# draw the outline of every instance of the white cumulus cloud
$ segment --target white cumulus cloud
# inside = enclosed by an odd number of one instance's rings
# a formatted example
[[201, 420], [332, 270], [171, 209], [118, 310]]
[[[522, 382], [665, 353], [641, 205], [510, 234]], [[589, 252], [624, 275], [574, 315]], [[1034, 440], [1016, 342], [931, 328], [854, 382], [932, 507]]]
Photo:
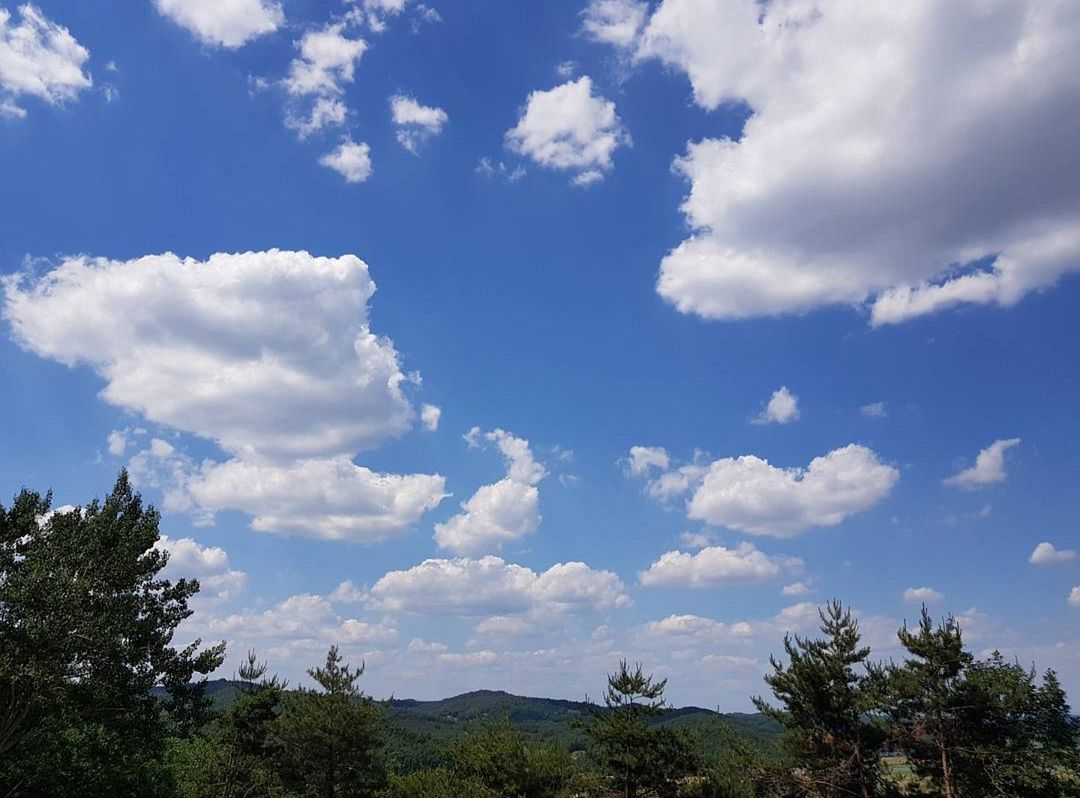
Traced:
[[400, 387], [404, 380], [392, 342], [370, 331], [367, 306], [376, 289], [365, 263], [355, 256], [317, 257], [304, 252], [270, 251], [231, 254], [217, 253], [202, 261], [166, 253], [125, 261], [72, 257], [42, 276], [16, 275], [4, 278], [5, 314], [17, 342], [33, 353], [71, 366], [88, 365], [105, 380], [104, 400], [158, 423], [211, 439], [228, 452], [274, 458], [355, 453], [408, 431], [414, 413]]
[[[957, 3], [950, 0], [861, 1], [662, 0], [637, 36], [634, 21], [606, 38], [631, 49], [638, 62], [654, 58], [688, 75], [696, 104], [708, 110], [744, 102], [752, 112], [738, 138], [706, 138], [691, 142], [675, 167], [691, 184], [682, 209], [693, 232], [661, 262], [658, 293], [682, 311], [718, 320], [804, 312], [827, 305], [871, 303], [873, 325], [894, 323], [965, 303], [1008, 305], [1080, 268], [1080, 161], [1074, 155], [1080, 134], [1080, 6], [1073, 0], [1000, 0], [990, 3]], [[615, 2], [590, 7], [631, 8], [633, 3]]]
[[666, 552], [638, 577], [643, 586], [666, 586], [696, 588], [709, 588], [732, 583], [765, 581], [778, 578], [782, 573], [801, 570], [803, 563], [798, 558], [770, 557], [748, 542], [743, 542], [732, 550], [721, 546], [709, 546], [693, 554], [677, 551]]
[[670, 459], [667, 451], [662, 447], [651, 447], [636, 445], [631, 447], [629, 457], [625, 462], [628, 474], [634, 476], [647, 476], [653, 468], [663, 471], [668, 470]]
[[92, 86], [92, 77], [82, 69], [90, 55], [89, 51], [75, 39], [68, 29], [50, 20], [34, 5], [28, 3], [18, 6], [19, 22], [15, 25], [11, 12], [0, 6], [0, 116], [24, 117], [27, 111], [15, 102], [21, 96], [35, 97], [54, 106], [76, 98], [80, 92]]
[[636, 43], [648, 15], [648, 3], [641, 0], [590, 0], [583, 13], [583, 29], [587, 36], [595, 41], [612, 45], [622, 48], [628, 48]]
[[296, 44], [299, 54], [290, 64], [288, 76], [284, 80], [285, 87], [290, 94], [297, 96], [340, 96], [344, 91], [344, 87], [354, 81], [356, 65], [369, 46], [363, 39], [345, 36], [345, 24], [333, 23], [321, 28], [307, 31]]
[[753, 423], [762, 425], [771, 423], [782, 424], [787, 424], [797, 420], [801, 414], [798, 404], [798, 397], [791, 392], [785, 385], [773, 392], [763, 411], [753, 419]]
[[905, 602], [915, 604], [935, 604], [941, 601], [944, 597], [942, 593], [930, 587], [920, 587], [918, 588], [909, 588], [904, 591], [903, 598]]
[[1006, 477], [1005, 464], [1005, 453], [1010, 449], [1017, 446], [1022, 442], [1020, 438], [996, 440], [989, 446], [980, 451], [976, 458], [975, 464], [944, 480], [944, 484], [965, 488], [978, 488], [985, 485], [1005, 481]]
[[1034, 549], [1029, 558], [1029, 563], [1036, 565], [1048, 565], [1061, 563], [1073, 560], [1076, 556], [1075, 550], [1069, 549], [1057, 549], [1051, 542], [1040, 542]]
[[390, 98], [392, 120], [397, 129], [395, 133], [396, 139], [405, 149], [416, 154], [423, 143], [441, 132], [448, 119], [447, 113], [441, 108], [421, 105], [414, 97], [398, 94]]
[[200, 598], [208, 596], [221, 600], [227, 600], [243, 589], [246, 583], [246, 573], [230, 567], [228, 555], [221, 547], [203, 545], [189, 537], [175, 539], [162, 534], [155, 547], [169, 553], [167, 566], [162, 572], [163, 577], [173, 580], [197, 578], [200, 583]]
[[1068, 603], [1070, 606], [1080, 608], [1080, 586], [1074, 586], [1072, 589], [1068, 598]]
[[320, 158], [319, 163], [337, 172], [349, 183], [360, 183], [366, 181], [372, 173], [373, 169], [369, 145], [365, 143], [356, 143], [347, 137], [337, 148]]
[[342, 457], [302, 460], [282, 465], [233, 460], [222, 463], [205, 463], [184, 481], [182, 489], [198, 508], [211, 512], [229, 509], [239, 509], [253, 516], [251, 527], [257, 531], [360, 542], [376, 542], [405, 533], [426, 512], [437, 506], [445, 496], [443, 476], [422, 474], [404, 475], [377, 473]]
[[[42, 276], [14, 275], [4, 279], [4, 313], [16, 339], [26, 350], [71, 366], [88, 365], [105, 380], [104, 400], [151, 421], [216, 442], [233, 459], [196, 463], [169, 442], [157, 437], [129, 463], [136, 480], [164, 489], [166, 508], [193, 512], [205, 524], [217, 510], [239, 509], [252, 515], [255, 530], [371, 542], [402, 533], [445, 495], [442, 476], [379, 474], [351, 462], [350, 457], [409, 430], [415, 413], [401, 388], [405, 378], [392, 342], [370, 331], [367, 306], [376, 288], [363, 261], [351, 255], [330, 258], [273, 250], [238, 254], [217, 254], [202, 262], [169, 254], [124, 261], [72, 257]], [[110, 441], [110, 449], [121, 451], [119, 439]]]
[[536, 531], [541, 523], [538, 483], [547, 475], [546, 469], [535, 460], [527, 441], [500, 429], [485, 433], [475, 426], [465, 437], [471, 447], [487, 443], [495, 444], [503, 455], [507, 465], [507, 476], [495, 483], [482, 486], [466, 501], [461, 504], [462, 512], [443, 523], [435, 526], [434, 538], [439, 547], [461, 554], [472, 554], [494, 549]]
[[424, 404], [421, 408], [420, 418], [424, 429], [432, 432], [437, 431], [440, 422], [442, 411], [440, 407], [430, 404]]
[[186, 29], [204, 43], [229, 48], [237, 48], [258, 37], [275, 31], [286, 22], [281, 3], [270, 0], [154, 0], [158, 11]]
[[307, 641], [324, 645], [336, 643], [348, 645], [382, 643], [396, 639], [398, 633], [393, 624], [385, 622], [374, 623], [353, 618], [342, 618], [336, 614], [330, 601], [321, 596], [307, 594], [293, 595], [264, 612], [242, 612], [208, 620], [207, 629], [211, 635], [222, 637], [229, 641], [269, 640], [275, 643], [290, 642], [295, 644]]
[[807, 468], [780, 468], [755, 455], [724, 458], [707, 463], [694, 463], [673, 468], [649, 479], [645, 491], [656, 500], [668, 501], [693, 491], [686, 505], [688, 518], [753, 534], [780, 537], [795, 536], [813, 527], [835, 526], [850, 516], [871, 508], [887, 496], [899, 478], [898, 469], [881, 461], [876, 453], [862, 445], [850, 444], [813, 459]]
[[612, 156], [618, 147], [629, 145], [630, 138], [616, 112], [614, 103], [594, 93], [590, 76], [583, 76], [546, 91], [539, 90], [531, 92], [517, 125], [506, 133], [506, 145], [513, 151], [531, 158], [541, 166], [574, 173], [573, 182], [579, 186], [599, 181], [612, 167]]
[[370, 595], [383, 609], [431, 615], [449, 615], [480, 616], [587, 612], [625, 606], [630, 602], [621, 580], [613, 572], [593, 569], [580, 561], [557, 564], [538, 574], [529, 568], [506, 562], [495, 555], [480, 558], [430, 559], [407, 570], [388, 572], [373, 585]]

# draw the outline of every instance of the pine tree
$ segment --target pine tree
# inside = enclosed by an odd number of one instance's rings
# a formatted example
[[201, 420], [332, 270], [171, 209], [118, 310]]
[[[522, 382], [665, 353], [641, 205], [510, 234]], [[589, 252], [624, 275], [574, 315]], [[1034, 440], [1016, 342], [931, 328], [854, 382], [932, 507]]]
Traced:
[[965, 688], [965, 675], [974, 657], [964, 649], [961, 628], [952, 615], [936, 626], [924, 605], [917, 631], [909, 630], [906, 623], [898, 632], [899, 642], [909, 654], [902, 666], [891, 667], [886, 672], [889, 693], [888, 712], [895, 725], [895, 740], [919, 773], [939, 784], [944, 798], [954, 798], [958, 795], [955, 763], [964, 735], [965, 712], [969, 711], [970, 696]]
[[273, 733], [287, 683], [275, 676], [267, 678], [267, 664], [257, 660], [255, 651], [251, 650], [238, 670], [240, 682], [239, 695], [219, 719], [211, 739], [220, 749], [218, 772], [215, 776], [215, 798], [230, 798], [254, 795], [274, 795], [280, 785], [276, 770], [276, 748]]
[[365, 669], [363, 665], [354, 669], [345, 663], [336, 646], [331, 646], [324, 666], [307, 671], [322, 690], [303, 689], [286, 695], [283, 712], [275, 724], [275, 738], [279, 747], [280, 769], [285, 786], [304, 798], [367, 798], [383, 786], [386, 779], [385, 767], [382, 757], [381, 710], [356, 684]]
[[664, 727], [652, 727], [649, 721], [661, 714], [666, 706], [663, 695], [668, 680], [654, 681], [652, 676], [644, 673], [640, 663], [631, 668], [622, 660], [616, 672], [609, 675], [605, 696], [605, 708], [596, 711], [591, 721], [582, 726], [592, 745], [592, 754], [617, 794], [630, 798], [644, 794], [674, 795], [679, 780], [697, 770], [697, 761], [691, 740], [685, 735]]
[[889, 669], [890, 704], [898, 732], [898, 742], [920, 774], [938, 786], [942, 794], [958, 796], [1013, 795], [1029, 798], [1061, 798], [1080, 794], [1077, 777], [1080, 754], [1076, 741], [1078, 727], [1054, 671], [1047, 671], [1039, 685], [1035, 671], [1007, 661], [998, 651], [984, 660], [976, 660], [958, 647], [960, 632], [953, 621], [929, 631], [925, 615], [918, 634], [901, 637], [920, 651], [920, 658]]
[[860, 673], [855, 669], [866, 666], [870, 648], [862, 646], [857, 622], [839, 601], [833, 601], [820, 611], [822, 639], [810, 639], [788, 634], [784, 640], [787, 664], [771, 658], [772, 672], [764, 678], [781, 706], [775, 708], [760, 697], [753, 700], [759, 710], [778, 721], [785, 728], [785, 738], [798, 765], [792, 775], [807, 795], [868, 797], [874, 794], [880, 779], [879, 752], [885, 733], [873, 719], [876, 706], [869, 673]]

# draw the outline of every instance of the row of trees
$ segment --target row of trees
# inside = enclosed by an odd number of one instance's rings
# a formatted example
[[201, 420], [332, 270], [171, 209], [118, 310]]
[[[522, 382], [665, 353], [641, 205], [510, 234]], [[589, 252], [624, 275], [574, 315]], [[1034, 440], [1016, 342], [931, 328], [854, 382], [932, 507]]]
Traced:
[[664, 722], [666, 683], [623, 661], [609, 677], [603, 703], [578, 724], [588, 744], [584, 757], [524, 734], [505, 721], [483, 724], [446, 747], [433, 768], [407, 773], [386, 752], [385, 708], [358, 687], [364, 667], [352, 668], [332, 646], [323, 665], [309, 671], [314, 688], [290, 689], [251, 653], [240, 671], [239, 695], [225, 711], [214, 711], [198, 679], [223, 663], [224, 645], [173, 647], [173, 636], [199, 586], [196, 581], [160, 579], [168, 556], [156, 547], [159, 516], [143, 504], [122, 473], [109, 497], [75, 512], [50, 514], [50, 497], [25, 491], [0, 512], [0, 798], [85, 796], [96, 798], [568, 798], [572, 796], [782, 798], [883, 798], [910, 794], [951, 798], [1080, 796], [1077, 725], [1055, 673], [1036, 674], [995, 654], [979, 661], [964, 648], [960, 627], [952, 618], [936, 624], [924, 609], [918, 627], [897, 633], [906, 657], [899, 663], [874, 663], [851, 613], [836, 601], [822, 609], [820, 637], [786, 636], [784, 654], [765, 679], [774, 697], [755, 704], [783, 727], [782, 744], [769, 751], [735, 737], [708, 740]]

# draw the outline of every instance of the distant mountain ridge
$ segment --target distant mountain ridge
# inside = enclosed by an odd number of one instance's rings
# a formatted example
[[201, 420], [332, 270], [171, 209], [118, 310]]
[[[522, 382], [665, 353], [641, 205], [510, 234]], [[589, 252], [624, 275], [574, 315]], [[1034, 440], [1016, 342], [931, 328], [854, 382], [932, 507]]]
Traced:
[[[572, 722], [586, 718], [595, 706], [583, 701], [521, 696], [498, 690], [478, 690], [438, 700], [390, 699], [386, 713], [388, 749], [400, 766], [407, 770], [432, 766], [437, 760], [439, 751], [477, 724], [506, 718], [528, 735], [559, 741], [572, 750], [582, 750], [586, 744], [583, 733]], [[723, 713], [699, 707], [690, 706], [669, 709], [656, 718], [655, 723], [685, 729], [698, 735], [703, 749], [719, 747], [734, 734], [765, 749], [774, 746], [782, 729], [775, 721], [759, 713]], [[207, 682], [206, 692], [222, 710], [230, 705], [244, 685], [239, 681], [220, 679]]]

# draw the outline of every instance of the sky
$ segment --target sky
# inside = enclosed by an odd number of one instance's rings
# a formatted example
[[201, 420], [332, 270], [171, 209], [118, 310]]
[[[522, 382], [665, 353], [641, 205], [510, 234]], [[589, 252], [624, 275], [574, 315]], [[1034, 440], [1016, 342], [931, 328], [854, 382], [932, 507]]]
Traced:
[[746, 711], [786, 633], [813, 633], [819, 604], [836, 597], [855, 609], [874, 658], [900, 657], [894, 632], [922, 609], [959, 618], [970, 650], [1059, 671], [1067, 689], [1080, 696], [1080, 493], [1077, 489], [1080, 380], [1080, 6], [1070, 0], [864, 0], [572, 0], [517, 4], [492, 0], [44, 0], [26, 6], [0, 0], [0, 453], [0, 502], [24, 488], [54, 492], [54, 507], [75, 507], [107, 492], [122, 467], [160, 512], [169, 577], [197, 576], [203, 588], [177, 638], [228, 642], [227, 678], [250, 649], [296, 683], [334, 642], [352, 662], [365, 661], [368, 693], [427, 699], [483, 688], [571, 699], [601, 695], [605, 676], [624, 657], [668, 678], [671, 702]]

